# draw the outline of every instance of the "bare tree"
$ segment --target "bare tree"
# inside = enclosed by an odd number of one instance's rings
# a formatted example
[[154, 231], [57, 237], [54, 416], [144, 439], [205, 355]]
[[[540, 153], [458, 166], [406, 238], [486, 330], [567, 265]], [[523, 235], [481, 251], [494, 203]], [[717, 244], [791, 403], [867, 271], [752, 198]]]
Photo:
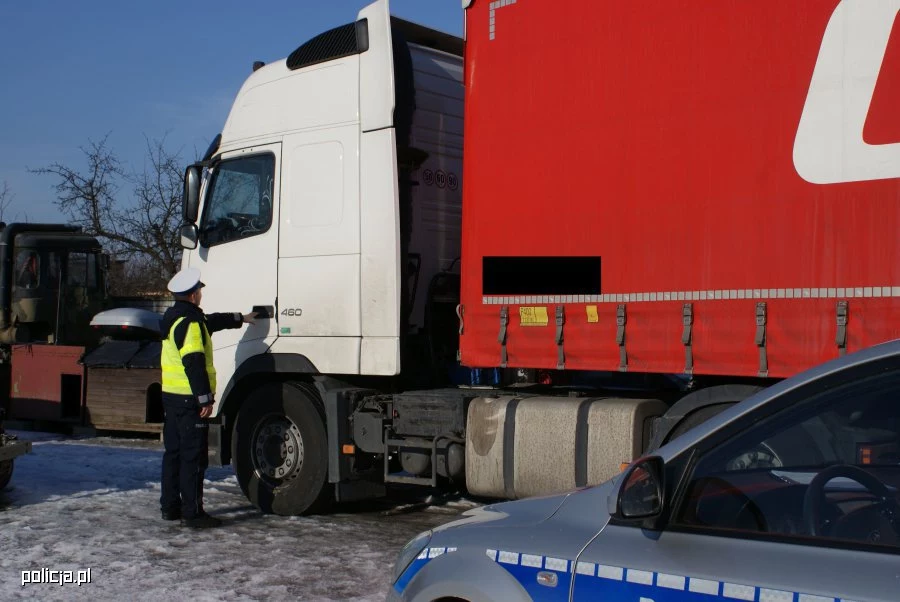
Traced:
[[179, 229], [182, 217], [183, 163], [180, 154], [167, 152], [163, 141], [151, 141], [146, 139], [148, 163], [142, 173], [133, 175], [132, 180], [138, 212], [124, 216], [123, 221], [124, 229], [132, 234], [151, 261], [160, 271], [160, 276], [167, 278], [179, 270], [182, 250]]
[[14, 195], [9, 188], [8, 184], [5, 180], [0, 188], [0, 221], [3, 221], [5, 212], [14, 199]]
[[179, 267], [181, 251], [179, 232], [181, 213], [182, 173], [180, 154], [166, 149], [164, 140], [146, 140], [147, 158], [142, 172], [127, 171], [109, 146], [108, 135], [98, 142], [90, 141], [89, 146], [80, 148], [86, 160], [86, 169], [80, 170], [58, 163], [31, 171], [35, 173], [54, 176], [57, 180], [55, 186], [58, 196], [56, 203], [60, 210], [88, 233], [98, 237], [115, 258], [127, 260], [134, 265], [128, 273], [139, 272], [147, 290], [161, 290], [165, 282]]

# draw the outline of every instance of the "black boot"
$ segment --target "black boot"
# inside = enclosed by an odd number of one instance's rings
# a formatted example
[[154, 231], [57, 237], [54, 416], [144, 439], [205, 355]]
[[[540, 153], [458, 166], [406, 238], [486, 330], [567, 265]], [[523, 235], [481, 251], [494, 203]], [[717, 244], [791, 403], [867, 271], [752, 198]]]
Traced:
[[165, 509], [161, 510], [161, 516], [163, 520], [170, 521], [179, 520], [182, 516], [180, 508], [176, 508], [174, 509]]
[[187, 518], [182, 518], [181, 523], [184, 526], [191, 528], [203, 529], [208, 528], [214, 528], [220, 526], [222, 523], [221, 519], [212, 516], [204, 512], [203, 512], [195, 517]]

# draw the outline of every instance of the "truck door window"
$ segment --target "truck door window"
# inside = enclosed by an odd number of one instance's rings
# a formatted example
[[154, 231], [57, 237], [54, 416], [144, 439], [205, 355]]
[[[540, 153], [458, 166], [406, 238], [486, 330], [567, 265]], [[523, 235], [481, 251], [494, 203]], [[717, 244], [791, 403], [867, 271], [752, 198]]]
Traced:
[[900, 373], [892, 371], [850, 379], [832, 388], [826, 388], [753, 425], [704, 454], [697, 463], [682, 502], [672, 526], [738, 536], [750, 532], [801, 543], [830, 542], [834, 545], [864, 546], [883, 551], [900, 552], [900, 402]]
[[208, 247], [264, 233], [270, 228], [272, 219], [272, 199], [274, 191], [274, 178], [275, 158], [271, 153], [223, 161], [216, 168], [210, 185], [201, 226], [202, 243]]

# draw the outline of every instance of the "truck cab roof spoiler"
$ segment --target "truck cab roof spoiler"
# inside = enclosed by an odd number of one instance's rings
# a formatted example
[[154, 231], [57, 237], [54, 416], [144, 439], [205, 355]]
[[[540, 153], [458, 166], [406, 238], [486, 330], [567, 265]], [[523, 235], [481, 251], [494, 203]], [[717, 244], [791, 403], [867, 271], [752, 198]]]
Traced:
[[396, 17], [391, 16], [391, 26], [401, 33], [407, 42], [430, 48], [457, 56], [463, 56], [464, 43], [461, 38]]

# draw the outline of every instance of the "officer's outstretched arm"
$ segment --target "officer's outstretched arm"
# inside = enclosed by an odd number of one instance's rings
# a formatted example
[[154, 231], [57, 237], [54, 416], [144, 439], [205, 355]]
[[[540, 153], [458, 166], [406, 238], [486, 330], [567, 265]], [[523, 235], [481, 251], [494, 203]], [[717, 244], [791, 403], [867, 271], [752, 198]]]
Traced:
[[211, 334], [220, 330], [240, 328], [243, 323], [243, 318], [240, 312], [232, 313], [216, 313], [206, 314], [207, 329]]

